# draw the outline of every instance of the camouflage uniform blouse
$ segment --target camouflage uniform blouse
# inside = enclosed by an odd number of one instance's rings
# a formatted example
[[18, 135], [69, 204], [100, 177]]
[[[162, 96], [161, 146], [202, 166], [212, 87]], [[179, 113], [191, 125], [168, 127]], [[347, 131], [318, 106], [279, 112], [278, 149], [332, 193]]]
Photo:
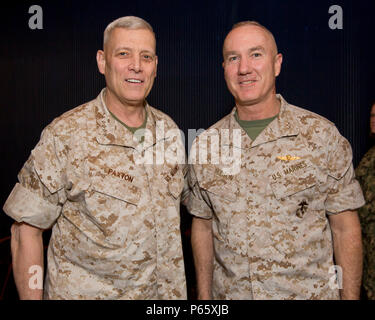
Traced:
[[364, 262], [363, 271], [363, 285], [369, 299], [375, 300], [375, 145], [364, 156], [356, 170], [356, 175], [362, 187], [362, 188], [366, 202], [365, 206], [358, 210], [361, 223], [363, 239]]
[[[339, 293], [334, 279], [332, 235], [327, 214], [336, 214], [346, 210], [353, 210], [363, 205], [364, 201], [360, 187], [354, 176], [351, 147], [347, 140], [342, 137], [334, 125], [324, 118], [306, 110], [290, 105], [279, 95], [281, 106], [279, 114], [253, 142], [234, 118], [234, 110], [195, 140], [189, 159], [190, 167], [188, 179], [192, 192], [189, 197], [188, 210], [195, 216], [212, 220], [214, 251], [213, 298], [218, 299], [339, 299]], [[218, 153], [212, 154], [212, 141], [218, 142], [222, 154], [228, 147], [231, 155], [239, 151], [240, 166], [238, 172], [231, 174], [229, 168], [235, 168], [232, 161], [218, 161]], [[206, 139], [213, 133], [211, 129], [217, 129], [221, 139]], [[199, 156], [209, 154], [207, 164], [199, 164]], [[239, 133], [240, 146], [235, 144], [235, 136]], [[229, 132], [229, 139], [225, 137], [225, 132]]]
[[[14, 219], [45, 229], [53, 226], [48, 252], [48, 265], [44, 294], [45, 299], [186, 299], [186, 287], [180, 231], [180, 196], [184, 186], [184, 164], [178, 165], [171, 155], [178, 150], [184, 158], [185, 152], [175, 123], [163, 113], [147, 105], [146, 110], [148, 114], [146, 129], [151, 133], [142, 144], [119, 122], [110, 115], [103, 101], [104, 90], [95, 100], [69, 111], [53, 121], [44, 131], [39, 142], [18, 176], [19, 180], [4, 206], [4, 211]], [[149, 163], [140, 161], [145, 154], [155, 156], [157, 151], [170, 150], [164, 154], [168, 162]]]

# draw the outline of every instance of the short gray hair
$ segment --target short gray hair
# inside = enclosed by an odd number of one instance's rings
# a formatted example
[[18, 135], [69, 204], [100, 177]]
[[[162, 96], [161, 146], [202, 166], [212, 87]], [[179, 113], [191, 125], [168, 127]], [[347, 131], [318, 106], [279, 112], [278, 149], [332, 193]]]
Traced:
[[111, 22], [106, 28], [104, 32], [103, 47], [105, 46], [113, 29], [118, 28], [130, 29], [134, 30], [139, 29], [145, 29], [150, 30], [156, 39], [153, 29], [149, 23], [143, 19], [135, 16], [126, 16], [117, 19]]

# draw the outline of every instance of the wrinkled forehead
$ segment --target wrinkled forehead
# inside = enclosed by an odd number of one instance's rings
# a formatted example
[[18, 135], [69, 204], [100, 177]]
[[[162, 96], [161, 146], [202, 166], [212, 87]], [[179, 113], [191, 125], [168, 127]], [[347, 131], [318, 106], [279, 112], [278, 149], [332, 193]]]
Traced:
[[245, 25], [233, 29], [229, 32], [224, 41], [223, 48], [223, 56], [225, 56], [225, 53], [229, 51], [235, 51], [239, 50], [244, 47], [255, 47], [260, 46], [272, 51], [274, 55], [277, 54], [277, 48], [275, 40], [272, 34], [267, 30], [259, 26], [250, 25]]
[[112, 30], [109, 34], [108, 40], [105, 46], [125, 46], [129, 43], [141, 43], [151, 49], [155, 52], [156, 50], [156, 41], [155, 34], [147, 28], [133, 28], [117, 27]]

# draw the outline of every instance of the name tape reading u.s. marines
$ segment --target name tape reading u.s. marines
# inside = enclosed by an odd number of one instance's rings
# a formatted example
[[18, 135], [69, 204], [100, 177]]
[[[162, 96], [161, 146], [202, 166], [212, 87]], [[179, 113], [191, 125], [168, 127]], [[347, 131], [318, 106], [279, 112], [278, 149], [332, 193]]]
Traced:
[[[279, 179], [296, 171], [306, 168], [307, 166], [306, 162], [304, 160], [298, 163], [289, 165], [288, 167], [281, 171], [276, 171], [276, 172], [272, 174], [272, 178], [275, 180]], [[298, 160], [302, 159], [299, 157], [295, 157], [287, 156], [285, 157], [276, 157], [279, 159], [283, 161], [289, 161]]]

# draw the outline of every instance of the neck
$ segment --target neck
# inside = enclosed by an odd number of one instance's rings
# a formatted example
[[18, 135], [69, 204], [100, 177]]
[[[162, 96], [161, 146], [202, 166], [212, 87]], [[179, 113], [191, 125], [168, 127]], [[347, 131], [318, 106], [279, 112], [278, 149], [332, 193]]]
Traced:
[[130, 127], [139, 127], [143, 124], [145, 117], [145, 112], [144, 103], [138, 104], [127, 104], [122, 102], [118, 99], [107, 89], [104, 95], [104, 100], [107, 107], [111, 113], [112, 113], [120, 120]]
[[279, 113], [281, 104], [280, 100], [273, 93], [267, 100], [257, 103], [250, 105], [243, 105], [237, 102], [236, 103], [237, 111], [239, 119], [247, 121], [260, 120], [274, 117]]

